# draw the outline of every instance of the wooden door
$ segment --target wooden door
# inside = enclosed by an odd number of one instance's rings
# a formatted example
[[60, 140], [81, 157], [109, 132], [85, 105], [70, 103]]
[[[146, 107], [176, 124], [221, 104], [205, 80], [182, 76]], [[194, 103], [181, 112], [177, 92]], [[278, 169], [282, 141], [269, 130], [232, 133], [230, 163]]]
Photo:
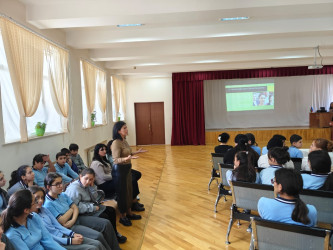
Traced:
[[136, 135], [136, 144], [139, 145], [164, 144], [165, 144], [165, 139], [164, 116], [164, 102], [158, 102], [156, 103], [135, 103], [135, 113]]

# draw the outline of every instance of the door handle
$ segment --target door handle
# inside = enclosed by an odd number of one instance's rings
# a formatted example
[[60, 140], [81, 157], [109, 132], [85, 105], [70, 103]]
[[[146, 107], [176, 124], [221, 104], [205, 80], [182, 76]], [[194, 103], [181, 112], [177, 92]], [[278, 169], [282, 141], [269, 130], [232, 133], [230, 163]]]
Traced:
[[149, 127], [149, 132], [151, 132], [151, 124], [149, 122], [148, 129]]

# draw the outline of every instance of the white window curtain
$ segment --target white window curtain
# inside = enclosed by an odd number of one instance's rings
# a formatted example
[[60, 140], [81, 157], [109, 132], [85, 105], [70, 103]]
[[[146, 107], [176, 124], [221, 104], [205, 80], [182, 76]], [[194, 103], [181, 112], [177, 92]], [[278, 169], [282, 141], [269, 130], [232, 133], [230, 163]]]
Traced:
[[115, 123], [118, 119], [123, 120], [124, 120], [126, 115], [126, 95], [125, 82], [122, 80], [112, 75], [111, 80], [112, 99], [113, 115], [113, 120]]
[[312, 96], [312, 107], [314, 111], [315, 112], [321, 108], [319, 107], [325, 107], [328, 112], [330, 104], [333, 100], [333, 75], [313, 75]]
[[[100, 70], [99, 68], [92, 64], [84, 60], [81, 60], [81, 79], [82, 101], [83, 123], [83, 128], [91, 128], [92, 124], [91, 119], [91, 114], [95, 113], [96, 118], [95, 125], [99, 125], [106, 124], [106, 92], [105, 72]], [[105, 93], [99, 93], [103, 90]]]
[[[51, 100], [54, 92], [53, 88], [50, 88], [51, 81], [57, 86], [61, 85], [62, 90], [68, 88], [68, 81], [63, 82], [52, 79], [52, 74], [56, 72], [62, 76], [67, 75], [68, 68], [68, 53], [65, 49], [63, 53], [67, 55], [62, 55], [67, 63], [60, 65], [56, 63], [58, 59], [56, 53], [50, 53], [52, 46], [49, 42], [14, 23], [3, 18], [0, 18], [1, 26], [0, 49], [0, 73], [1, 95], [4, 130], [5, 143], [15, 142], [16, 141], [27, 142], [28, 139], [36, 137], [35, 130], [35, 126], [37, 122], [44, 122], [47, 124], [46, 129], [46, 134], [66, 132], [67, 123], [63, 115], [59, 115], [55, 108], [56, 107]], [[67, 100], [68, 105], [68, 95], [62, 97]], [[49, 51], [48, 56], [48, 60], [46, 57], [46, 51]], [[53, 66], [49, 64], [46, 62], [51, 62]], [[21, 42], [16, 42], [17, 38]], [[68, 114], [68, 106], [66, 113]]]

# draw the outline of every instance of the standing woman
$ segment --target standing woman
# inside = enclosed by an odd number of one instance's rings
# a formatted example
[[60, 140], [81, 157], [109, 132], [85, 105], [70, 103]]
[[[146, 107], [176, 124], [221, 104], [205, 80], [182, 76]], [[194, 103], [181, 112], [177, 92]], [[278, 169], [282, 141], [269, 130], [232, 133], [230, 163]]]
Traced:
[[126, 226], [131, 226], [132, 224], [130, 220], [137, 220], [141, 219], [141, 215], [136, 215], [132, 213], [131, 208], [133, 200], [132, 187], [131, 164], [131, 159], [136, 159], [139, 157], [135, 154], [146, 152], [148, 152], [140, 148], [137, 152], [133, 152], [126, 140], [126, 136], [128, 135], [128, 129], [126, 123], [122, 121], [119, 121], [114, 124], [113, 131], [113, 137], [114, 141], [111, 147], [114, 164], [115, 171], [117, 175], [117, 182], [116, 186], [117, 194], [117, 200], [120, 213], [121, 213], [119, 222]]
[[4, 232], [16, 249], [25, 250], [31, 249], [36, 250], [41, 250], [45, 249], [56, 250], [65, 249], [52, 239], [52, 237], [46, 229], [40, 217], [36, 214], [31, 212], [37, 204], [34, 197], [29, 190], [19, 190], [12, 195], [9, 200], [9, 204], [6, 210], [2, 211], [3, 228]]

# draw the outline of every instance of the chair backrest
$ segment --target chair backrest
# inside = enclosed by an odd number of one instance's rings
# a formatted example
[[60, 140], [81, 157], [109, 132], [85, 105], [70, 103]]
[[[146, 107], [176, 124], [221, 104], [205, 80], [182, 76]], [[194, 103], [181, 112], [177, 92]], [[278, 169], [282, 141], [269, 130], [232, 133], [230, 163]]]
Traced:
[[273, 190], [274, 190], [273, 186], [253, 183], [244, 182], [232, 181], [231, 190], [232, 190], [233, 198], [233, 204], [240, 208], [251, 210], [258, 211], [257, 205], [259, 200], [261, 197], [274, 198], [274, 194]]
[[223, 163], [224, 155], [224, 154], [215, 153], [211, 153], [213, 165], [213, 168], [218, 171], [219, 170], [219, 166], [218, 163]]
[[251, 217], [252, 228], [254, 244], [254, 249], [267, 250], [272, 250], [297, 249], [301, 250], [306, 249], [328, 249], [330, 232], [329, 230], [308, 227], [276, 222], [269, 221], [261, 219], [262, 218]]
[[291, 158], [291, 162], [292, 161], [294, 165], [294, 169], [298, 172], [302, 171], [301, 170], [302, 164], [302, 158]]
[[317, 218], [318, 222], [323, 223], [325, 223], [333, 225], [333, 192], [324, 191], [320, 190], [306, 190], [308, 189], [301, 191], [300, 197], [301, 199], [304, 203], [312, 205], [316, 207], [317, 211]]
[[220, 173], [220, 181], [224, 186], [228, 186], [228, 187], [230, 186], [226, 178], [226, 172], [229, 170], [233, 170], [234, 168], [234, 166], [230, 164], [226, 164], [221, 163], [217, 164], [219, 165]]

